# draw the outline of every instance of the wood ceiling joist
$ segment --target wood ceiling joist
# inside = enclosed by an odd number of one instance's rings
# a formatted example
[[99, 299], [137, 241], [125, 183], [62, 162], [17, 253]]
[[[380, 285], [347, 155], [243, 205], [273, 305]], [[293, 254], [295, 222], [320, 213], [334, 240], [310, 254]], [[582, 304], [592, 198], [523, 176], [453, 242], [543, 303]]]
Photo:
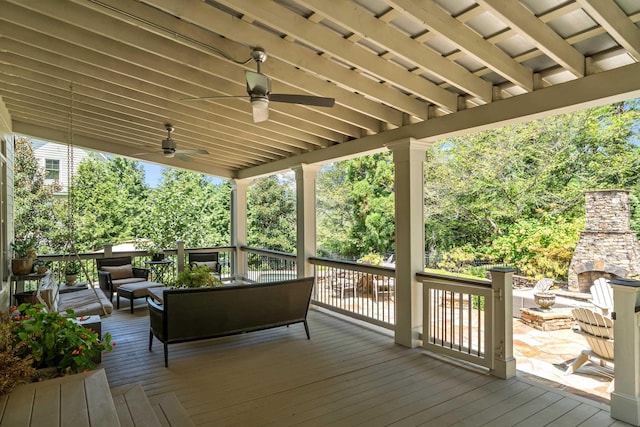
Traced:
[[464, 68], [449, 60], [415, 40], [408, 37], [355, 4], [343, 2], [328, 2], [321, 0], [298, 0], [299, 3], [322, 14], [329, 19], [357, 34], [361, 37], [372, 41], [386, 49], [394, 55], [402, 58], [407, 61], [415, 62], [420, 69], [428, 72], [456, 87], [487, 102], [491, 102], [493, 93], [491, 84], [474, 75]]
[[585, 11], [609, 34], [637, 61], [640, 61], [640, 30], [629, 18], [622, 9], [619, 8], [615, 2], [605, 2], [593, 0], [578, 0], [578, 2]]
[[297, 14], [273, 2], [256, 2], [252, 0], [218, 0], [223, 4], [259, 20], [264, 20], [284, 33], [292, 35], [298, 40], [356, 67], [373, 73], [387, 84], [401, 88], [409, 92], [417, 94], [435, 104], [451, 112], [457, 111], [458, 106], [457, 95], [444, 89], [385, 60], [362, 49], [358, 46], [346, 40], [340, 35], [323, 26], [314, 24]]
[[460, 50], [482, 62], [490, 69], [528, 91], [533, 91], [533, 73], [525, 67], [515, 61], [502, 50], [482, 38], [466, 26], [454, 18], [437, 5], [433, 0], [427, 0], [416, 2], [409, 0], [389, 0], [390, 4], [423, 23], [427, 27], [447, 38], [458, 46]]
[[[47, 67], [47, 64], [56, 63], [67, 68], [57, 77], [71, 81], [78, 77], [76, 72], [80, 72], [86, 77], [97, 80], [94, 84], [87, 82], [87, 86], [98, 85], [102, 82], [109, 82], [115, 86], [122, 86], [137, 92], [141, 87], [145, 93], [152, 97], [162, 88], [170, 91], [175, 90], [177, 86], [188, 88], [189, 84], [174, 80], [158, 74], [154, 84], [147, 82], [154, 77], [127, 63], [118, 63], [119, 73], [115, 73], [100, 65], [113, 66], [115, 59], [110, 60], [104, 65], [105, 59], [94, 52], [90, 51], [83, 52], [81, 47], [69, 46], [70, 53], [80, 54], [81, 59], [93, 58], [92, 65], [75, 59], [60, 56], [59, 52], [64, 50], [63, 42], [49, 40], [42, 42], [40, 46], [51, 44], [50, 48], [57, 47], [58, 53], [45, 51], [22, 43], [29, 36], [36, 37], [27, 32], [20, 37], [21, 42], [4, 38], [0, 40], [0, 45], [7, 50], [13, 49], [17, 55], [23, 55], [44, 62], [44, 65], [34, 66], [33, 70], [39, 67]], [[190, 115], [180, 118], [188, 124], [192, 113], [197, 117], [210, 121], [215, 128], [227, 127], [232, 134], [237, 133], [249, 136], [251, 131], [259, 141], [269, 142], [282, 149], [297, 147], [304, 150], [312, 149], [312, 145], [307, 142], [301, 141], [284, 133], [277, 133], [254, 125], [242, 123], [243, 131], [236, 130], [239, 120], [234, 120], [227, 115], [218, 114], [214, 111], [206, 111], [197, 109], [207, 106], [180, 106], [170, 99], [176, 99], [176, 94], [171, 95], [164, 99], [155, 97], [149, 104], [156, 106], [163, 106], [167, 109], [163, 115], [170, 119], [174, 107], [178, 111], [191, 111]], [[2, 27], [11, 30], [12, 34], [20, 36], [23, 29], [7, 24]], [[128, 76], [138, 76], [144, 74], [145, 82]]]
[[[171, 89], [178, 84], [177, 79], [185, 83], [199, 82], [201, 87], [196, 90], [203, 90], [209, 84], [211, 76], [197, 70], [185, 69], [183, 65], [171, 62], [163, 62], [155, 55], [140, 50], [126, 49], [113, 41], [78, 28], [54, 21], [50, 22], [42, 15], [29, 14], [29, 21], [23, 23], [23, 30], [16, 34], [8, 28], [7, 32], [21, 40], [30, 37], [34, 45], [37, 41], [41, 46], [48, 46], [51, 51], [66, 52], [67, 57], [75, 57], [85, 61], [91, 59], [92, 63], [108, 71], [114, 71], [120, 75], [132, 75], [152, 81], [153, 76], [163, 75], [174, 80], [175, 83], [168, 82], [166, 87]], [[302, 130], [300, 120], [284, 117], [279, 120], [265, 123], [261, 126], [254, 126], [250, 118], [250, 111], [246, 102], [228, 98], [221, 106], [225, 108], [235, 105], [242, 116], [242, 122], [263, 132], [267, 129], [318, 146], [328, 146], [326, 136], [340, 138], [339, 134], [333, 133], [318, 137]], [[33, 26], [37, 28], [50, 27], [46, 34], [51, 38], [42, 41], [29, 30]], [[23, 17], [29, 13], [17, 15], [18, 11], [8, 8], [3, 10], [2, 16], [6, 19]], [[324, 132], [320, 126], [308, 125], [309, 130], [320, 133]], [[10, 26], [17, 32], [16, 26]], [[182, 76], [189, 75], [188, 80]]]
[[[311, 111], [332, 117], [345, 123], [372, 131], [380, 129], [380, 120], [397, 126], [401, 125], [401, 114], [395, 110], [357, 95], [319, 78], [315, 78], [303, 71], [275, 59], [270, 59], [264, 69], [275, 82], [274, 91], [280, 93], [293, 92], [297, 89], [318, 95], [336, 98], [336, 105], [333, 109], [316, 108]], [[209, 55], [216, 49], [238, 56], [240, 51], [246, 60], [250, 52], [249, 48], [190, 24], [141, 3], [118, 0], [103, 0], [100, 5], [80, 0], [74, 0], [83, 6], [130, 24], [142, 27], [146, 30], [171, 41], [193, 49], [197, 49]], [[239, 68], [240, 66], [216, 54], [218, 64], [228, 62]], [[146, 19], [159, 23], [156, 25], [145, 25]], [[256, 65], [251, 62], [244, 67], [254, 70]], [[141, 21], [133, 17], [144, 17], [145, 21]], [[237, 93], [244, 93], [243, 88]], [[341, 133], [349, 134], [348, 130]]]
[[519, 2], [506, 2], [502, 0], [476, 0], [480, 5], [488, 10], [502, 21], [506, 23], [519, 34], [560, 65], [569, 71], [577, 77], [585, 76], [585, 59], [583, 55], [539, 19]]
[[200, 1], [148, 0], [143, 0], [144, 2], [223, 36], [251, 46], [259, 45], [265, 49], [270, 56], [323, 77], [338, 84], [345, 82], [345, 87], [404, 112], [425, 120], [429, 117], [427, 105], [404, 94], [395, 89], [385, 86], [318, 55], [303, 46], [283, 40], [270, 32], [222, 12]]

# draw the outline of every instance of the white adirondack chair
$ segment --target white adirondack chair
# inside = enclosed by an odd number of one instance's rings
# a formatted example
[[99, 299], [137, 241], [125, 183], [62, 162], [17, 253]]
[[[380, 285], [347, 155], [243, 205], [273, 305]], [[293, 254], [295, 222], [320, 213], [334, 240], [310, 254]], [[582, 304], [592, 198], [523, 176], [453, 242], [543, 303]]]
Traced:
[[[589, 349], [583, 351], [566, 370], [566, 374], [574, 373], [588, 361], [594, 358], [599, 360], [599, 365], [598, 370], [605, 375], [613, 377], [611, 367], [607, 367], [607, 363], [613, 364], [614, 358], [614, 349], [613, 320], [587, 308], [576, 308], [571, 311], [578, 324], [579, 328], [573, 331], [583, 335], [586, 339]], [[609, 387], [612, 388], [613, 384]]]
[[590, 301], [599, 311], [599, 312], [605, 316], [611, 316], [611, 312], [613, 311], [613, 291], [607, 279], [603, 278], [600, 278], [595, 280], [590, 289], [590, 293], [592, 294], [592, 298]]

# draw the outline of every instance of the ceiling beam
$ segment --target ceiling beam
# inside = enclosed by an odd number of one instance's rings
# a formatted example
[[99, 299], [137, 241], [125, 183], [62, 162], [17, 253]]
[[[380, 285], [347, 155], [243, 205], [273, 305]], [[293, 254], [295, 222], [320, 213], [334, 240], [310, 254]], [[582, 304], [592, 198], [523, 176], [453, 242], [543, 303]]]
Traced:
[[546, 25], [518, 1], [490, 0], [475, 0], [482, 6], [508, 25], [519, 34], [525, 38], [557, 63], [577, 77], [585, 76], [585, 59], [583, 55], [569, 44], [559, 35]]
[[533, 72], [514, 60], [503, 51], [489, 42], [482, 39], [479, 35], [447, 13], [432, 0], [388, 0], [391, 5], [423, 23], [427, 27], [449, 39], [467, 54], [472, 56], [498, 74], [528, 91], [533, 91]]
[[640, 97], [640, 63], [636, 63], [524, 94], [453, 114], [414, 124], [380, 134], [367, 137], [314, 152], [308, 153], [240, 171], [236, 176], [241, 179], [281, 172], [299, 164], [320, 164], [363, 155], [381, 150], [390, 142], [412, 138], [430, 142], [471, 133], [538, 119], [559, 114], [567, 113], [629, 99]]
[[[143, 157], [135, 156], [135, 148], [128, 147], [123, 145], [113, 144], [108, 144], [104, 141], [86, 136], [78, 135], [74, 134], [73, 138], [74, 146], [131, 158], [131, 159], [158, 164], [175, 168], [186, 169], [210, 175], [226, 178], [234, 178], [229, 170], [214, 167], [198, 162], [197, 158], [190, 162], [186, 163], [174, 158], [166, 158], [161, 154]], [[59, 142], [63, 144], [68, 143], [68, 133], [65, 131], [58, 131], [19, 121], [14, 120], [12, 124], [13, 128], [13, 132], [40, 139]]]
[[265, 49], [271, 57], [277, 58], [292, 65], [321, 76], [336, 83], [341, 82], [347, 82], [352, 90], [404, 112], [425, 120], [429, 118], [428, 105], [410, 97], [397, 90], [374, 81], [354, 71], [337, 64], [300, 45], [288, 42], [271, 32], [229, 15], [212, 7], [201, 1], [195, 0], [140, 0], [146, 3], [206, 29], [249, 46], [259, 45]]
[[624, 48], [636, 61], [640, 62], [640, 28], [638, 28], [618, 5], [614, 2], [598, 0], [578, 0], [579, 5]]
[[272, 26], [282, 32], [292, 36], [296, 39], [340, 60], [379, 78], [387, 84], [401, 88], [408, 92], [415, 93], [450, 112], [455, 112], [458, 108], [457, 95], [442, 88], [417, 75], [411, 73], [376, 55], [373, 55], [355, 44], [345, 39], [339, 34], [323, 26], [310, 21], [274, 2], [257, 2], [253, 0], [217, 0], [227, 6], [259, 20], [266, 20]]
[[394, 55], [415, 63], [423, 70], [476, 97], [488, 103], [492, 101], [493, 94], [492, 85], [488, 82], [474, 75], [459, 65], [443, 57], [423, 44], [403, 34], [392, 26], [382, 21], [355, 4], [343, 2], [328, 2], [324, 0], [299, 0], [298, 2], [316, 11], [345, 28], [361, 37], [372, 41], [390, 52]]

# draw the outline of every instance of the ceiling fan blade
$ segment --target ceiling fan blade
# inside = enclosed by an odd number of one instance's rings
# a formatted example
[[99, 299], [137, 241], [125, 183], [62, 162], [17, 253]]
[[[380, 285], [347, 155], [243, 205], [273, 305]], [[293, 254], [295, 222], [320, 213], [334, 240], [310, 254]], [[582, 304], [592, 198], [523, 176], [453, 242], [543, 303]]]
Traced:
[[265, 75], [261, 73], [246, 70], [245, 75], [247, 86], [247, 92], [252, 96], [264, 96], [270, 93], [271, 89], [271, 79]]
[[269, 101], [288, 103], [326, 107], [333, 107], [335, 103], [335, 98], [329, 98], [313, 96], [292, 94], [269, 94]]
[[175, 158], [182, 161], [187, 162], [191, 162], [193, 159], [189, 156], [185, 154], [177, 153], [176, 152]]
[[226, 96], [220, 95], [221, 96], [200, 97], [186, 98], [182, 98], [181, 101], [192, 101], [211, 100], [221, 99], [236, 98], [248, 98], [248, 95], [230, 95]]
[[183, 154], [207, 154], [208, 156], [209, 152], [207, 150], [199, 149], [177, 149], [176, 151], [177, 155], [178, 153]]

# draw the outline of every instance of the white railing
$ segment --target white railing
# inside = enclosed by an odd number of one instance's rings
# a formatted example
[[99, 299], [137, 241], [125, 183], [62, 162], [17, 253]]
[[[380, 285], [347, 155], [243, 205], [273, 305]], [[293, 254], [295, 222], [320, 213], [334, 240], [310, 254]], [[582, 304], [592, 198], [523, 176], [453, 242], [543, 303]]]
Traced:
[[312, 299], [313, 304], [389, 329], [393, 329], [395, 324], [395, 270], [391, 268], [313, 257], [308, 261], [315, 266], [315, 272], [316, 282]]
[[493, 339], [494, 303], [494, 292], [491, 281], [467, 279], [449, 276], [421, 273], [417, 273], [417, 279], [423, 283], [423, 347], [427, 350], [453, 357], [493, 369], [494, 351]]
[[246, 255], [247, 263], [247, 274], [242, 279], [252, 282], [268, 282], [292, 279], [297, 278], [297, 268], [296, 255], [284, 252], [272, 250], [247, 247], [242, 246], [241, 249]]

